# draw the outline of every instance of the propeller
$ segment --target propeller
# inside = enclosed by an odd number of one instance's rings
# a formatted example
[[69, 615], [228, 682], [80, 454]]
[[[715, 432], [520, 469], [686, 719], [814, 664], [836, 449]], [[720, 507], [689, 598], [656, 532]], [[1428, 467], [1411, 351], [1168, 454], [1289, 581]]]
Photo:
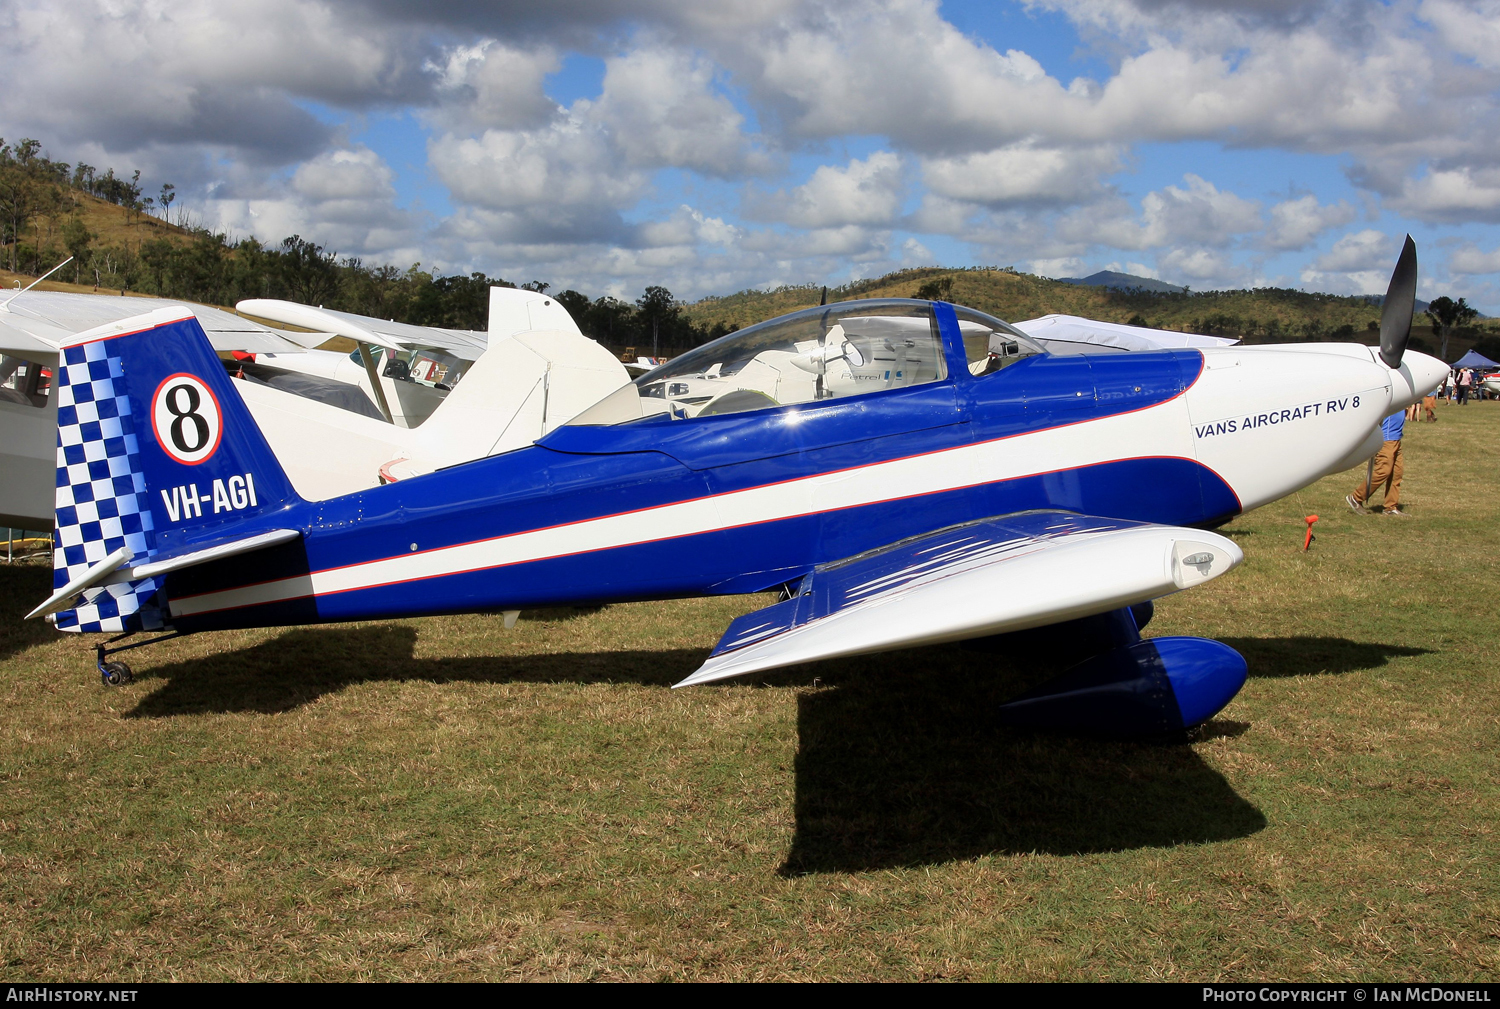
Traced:
[[1392, 369], [1399, 369], [1410, 337], [1418, 275], [1415, 241], [1408, 234], [1392, 275], [1384, 301], [1380, 327], [1380, 359]]

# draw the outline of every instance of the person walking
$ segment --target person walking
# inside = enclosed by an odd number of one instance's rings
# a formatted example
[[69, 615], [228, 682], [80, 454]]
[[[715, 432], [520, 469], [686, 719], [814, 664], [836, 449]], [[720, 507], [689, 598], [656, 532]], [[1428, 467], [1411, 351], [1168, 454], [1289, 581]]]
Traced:
[[1403, 409], [1386, 418], [1381, 425], [1383, 444], [1373, 459], [1372, 468], [1367, 474], [1367, 480], [1359, 484], [1345, 499], [1352, 512], [1365, 513], [1365, 504], [1375, 488], [1383, 487], [1383, 516], [1406, 517], [1399, 507], [1400, 487], [1403, 475], [1402, 443], [1406, 413]]
[[1459, 374], [1457, 386], [1458, 394], [1458, 401], [1459, 405], [1467, 405], [1467, 402], [1473, 380], [1473, 375], [1472, 370], [1468, 368], [1464, 368]]

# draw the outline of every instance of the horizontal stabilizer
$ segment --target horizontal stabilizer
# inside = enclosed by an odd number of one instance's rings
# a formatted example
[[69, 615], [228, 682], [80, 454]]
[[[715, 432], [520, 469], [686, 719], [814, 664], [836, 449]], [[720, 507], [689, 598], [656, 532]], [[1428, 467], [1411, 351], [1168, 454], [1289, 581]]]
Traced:
[[796, 597], [736, 619], [702, 668], [676, 686], [695, 685], [804, 662], [972, 638], [1035, 627], [1100, 613], [1167, 595], [1219, 576], [1239, 563], [1243, 556], [1237, 545], [1222, 536], [1196, 529], [1099, 518], [1055, 511], [1039, 511], [988, 519], [932, 533], [814, 569]]
[[66, 609], [73, 598], [88, 589], [104, 583], [120, 568], [131, 560], [132, 552], [128, 547], [122, 546], [88, 568], [83, 572], [70, 580], [45, 601], [26, 615], [25, 619], [33, 619]]
[[27, 620], [65, 609], [76, 596], [95, 586], [138, 581], [155, 576], [285, 543], [299, 538], [302, 534], [296, 529], [275, 529], [249, 536], [202, 545], [170, 555], [158, 553], [139, 564], [129, 565], [134, 556], [128, 547], [121, 547], [58, 590], [47, 600], [27, 615]]
[[125, 569], [113, 577], [110, 581], [132, 581], [159, 575], [285, 543], [299, 538], [303, 534], [297, 529], [275, 529], [246, 537], [220, 542], [171, 555], [157, 554], [144, 563]]

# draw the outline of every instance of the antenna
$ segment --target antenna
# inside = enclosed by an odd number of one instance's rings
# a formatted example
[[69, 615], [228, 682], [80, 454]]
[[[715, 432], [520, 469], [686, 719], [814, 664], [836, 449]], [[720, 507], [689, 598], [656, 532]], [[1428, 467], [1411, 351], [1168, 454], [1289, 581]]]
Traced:
[[8, 310], [10, 303], [20, 296], [20, 294], [26, 293], [73, 260], [74, 256], [70, 256], [40, 277], [25, 288], [15, 293], [0, 306], [0, 310]]
[[826, 306], [827, 302], [828, 289], [826, 285], [822, 289], [821, 299], [819, 305], [821, 307]]

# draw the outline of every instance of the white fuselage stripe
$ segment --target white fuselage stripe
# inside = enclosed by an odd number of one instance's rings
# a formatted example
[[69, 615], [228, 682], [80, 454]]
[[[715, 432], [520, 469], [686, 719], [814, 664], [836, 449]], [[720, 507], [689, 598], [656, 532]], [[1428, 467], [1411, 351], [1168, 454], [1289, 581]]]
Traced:
[[1131, 449], [1150, 444], [1149, 457], [1195, 459], [1191, 428], [1182, 396], [1144, 409], [993, 440], [654, 507], [334, 568], [299, 576], [171, 600], [172, 616], [198, 615], [221, 610], [333, 594], [635, 545], [932, 494], [1138, 457]]

